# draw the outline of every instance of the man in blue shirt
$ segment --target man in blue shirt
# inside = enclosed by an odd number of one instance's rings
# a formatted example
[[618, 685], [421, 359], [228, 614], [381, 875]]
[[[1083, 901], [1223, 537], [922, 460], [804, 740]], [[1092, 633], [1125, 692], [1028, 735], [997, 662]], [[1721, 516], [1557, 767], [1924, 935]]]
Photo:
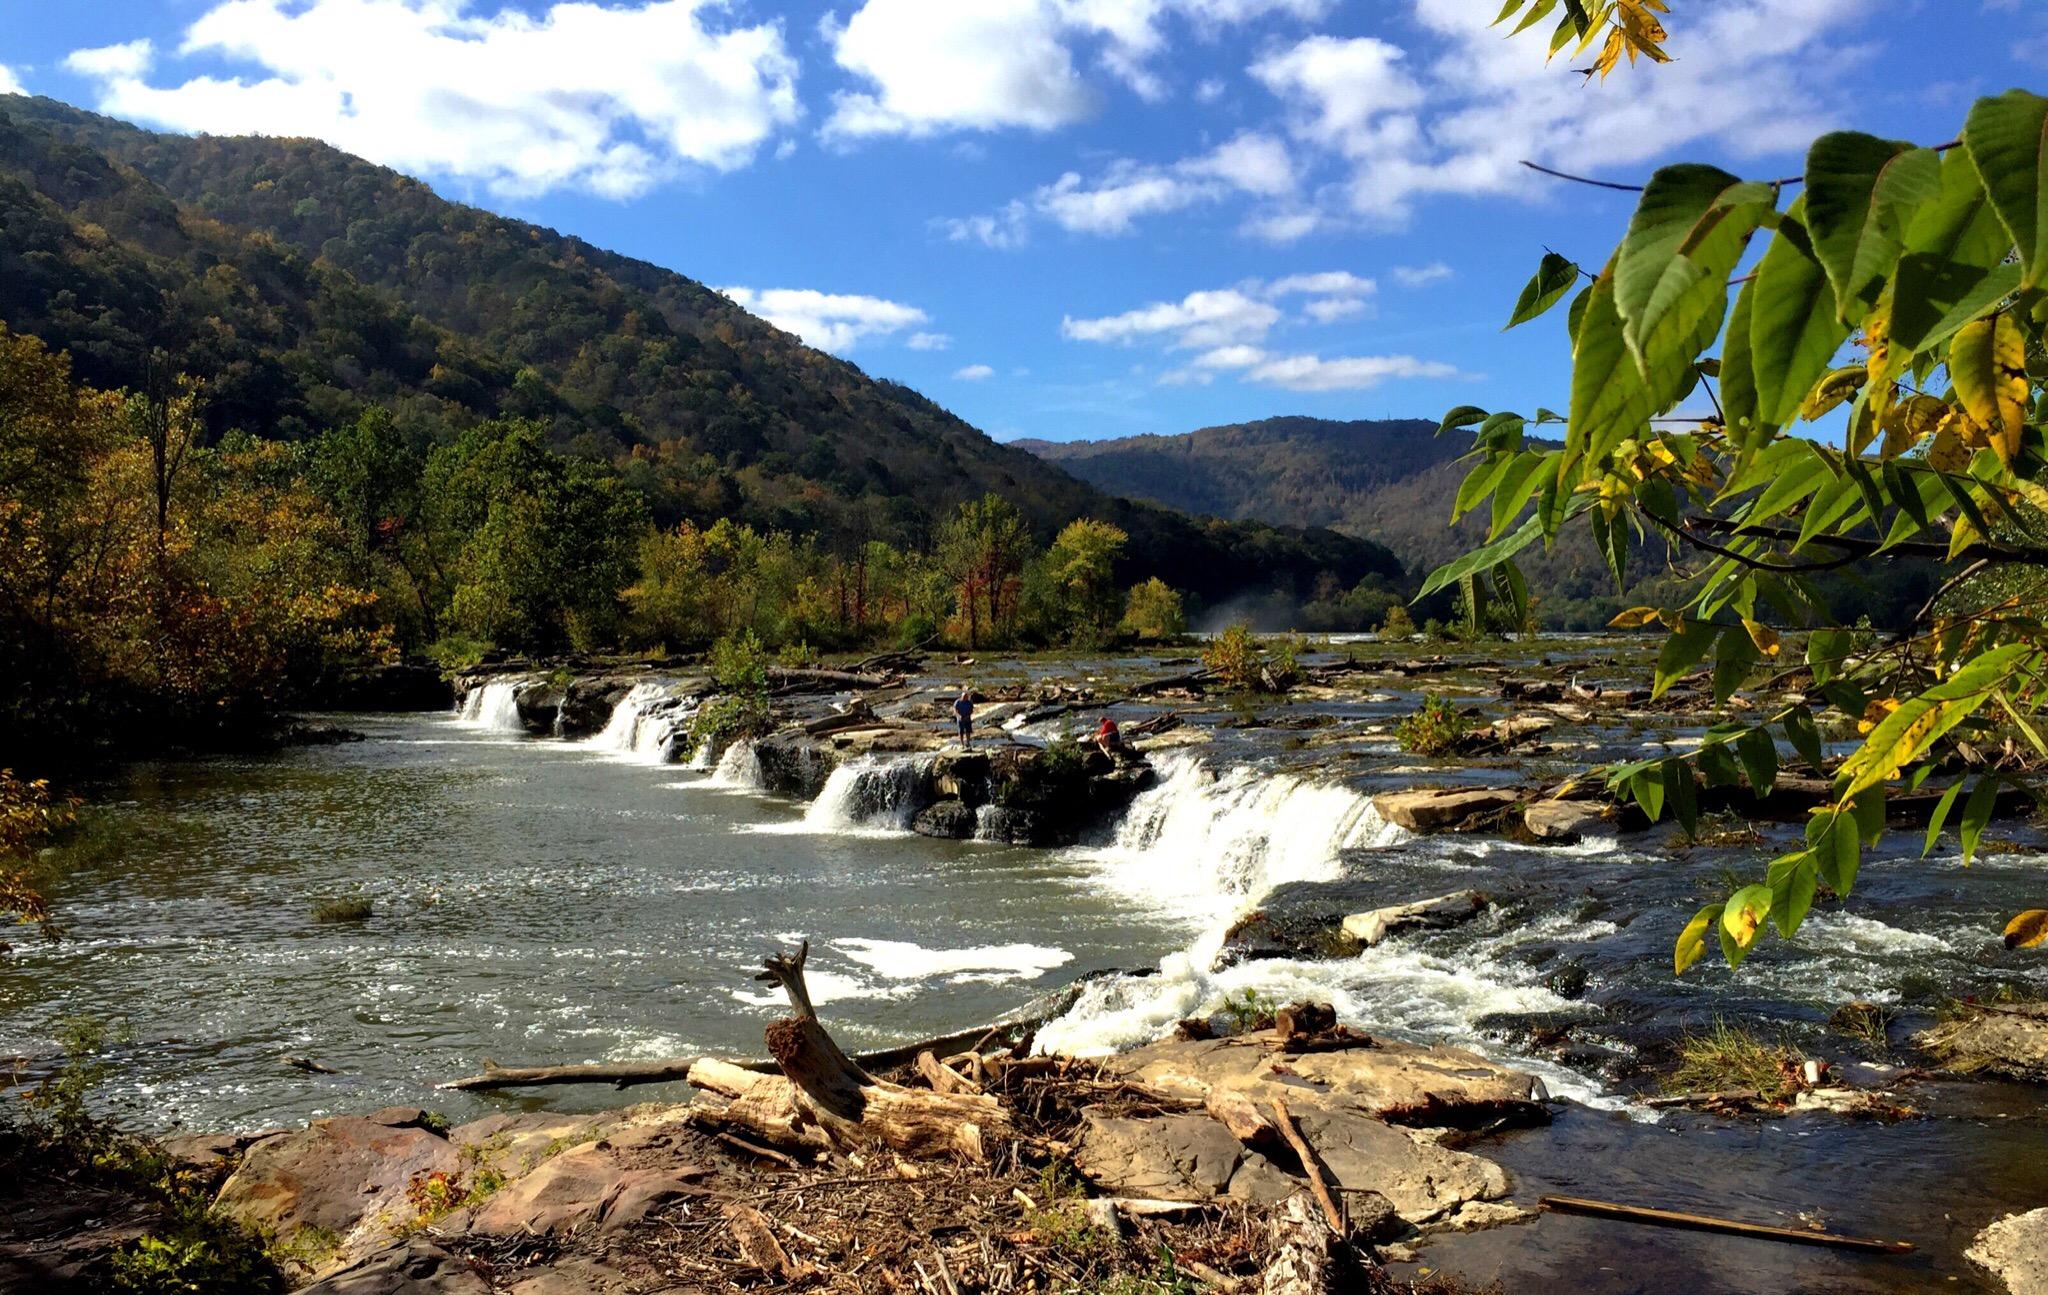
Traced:
[[959, 738], [964, 747], [971, 747], [972, 720], [974, 709], [971, 688], [964, 687], [953, 705], [953, 712], [956, 718]]

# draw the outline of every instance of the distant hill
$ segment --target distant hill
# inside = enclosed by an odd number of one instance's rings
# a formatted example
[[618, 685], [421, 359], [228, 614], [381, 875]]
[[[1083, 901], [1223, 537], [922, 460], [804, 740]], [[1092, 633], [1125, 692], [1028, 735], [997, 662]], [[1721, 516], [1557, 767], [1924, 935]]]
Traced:
[[1245, 588], [1305, 588], [1327, 572], [1348, 583], [1374, 574], [1399, 579], [1400, 564], [1386, 549], [1355, 537], [1244, 520], [1208, 521], [1114, 498], [1024, 450], [999, 444], [916, 392], [806, 346], [692, 279], [549, 230], [441, 199], [427, 185], [311, 140], [160, 135], [42, 98], [0, 97], [0, 323], [70, 352], [79, 377], [99, 387], [140, 386], [156, 364], [205, 378], [210, 427], [296, 440], [349, 419], [371, 404], [393, 409], [402, 430], [426, 440], [501, 413], [542, 420], [564, 450], [617, 463], [662, 523], [730, 516], [797, 531], [918, 541], [956, 503], [992, 490], [1019, 504], [1042, 541], [1074, 517], [1105, 517], [1131, 533], [1127, 575], [1153, 574], [1215, 600]]
[[[1340, 421], [1291, 416], [1200, 429], [1187, 434], [1059, 443], [1028, 439], [1012, 442], [1102, 487], [1174, 508], [1295, 525], [1326, 526], [1380, 543], [1395, 551], [1416, 579], [1484, 540], [1485, 520], [1472, 515], [1453, 528], [1449, 521], [1471, 439], [1465, 434], [1436, 435], [1437, 422], [1411, 419]], [[1595, 628], [1624, 604], [1588, 535], [1570, 531], [1553, 551], [1529, 550], [1519, 559], [1546, 623], [1559, 628]]]

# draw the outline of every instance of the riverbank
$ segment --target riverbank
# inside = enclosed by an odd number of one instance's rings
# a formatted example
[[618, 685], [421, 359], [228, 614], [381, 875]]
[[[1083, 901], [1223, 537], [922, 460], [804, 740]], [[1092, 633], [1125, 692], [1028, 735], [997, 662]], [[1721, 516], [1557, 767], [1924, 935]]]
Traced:
[[[818, 1002], [851, 1051], [967, 1028], [1085, 973], [1097, 973], [1041, 1035], [1042, 1051], [1082, 1056], [1146, 1044], [1230, 1002], [1330, 1001], [1344, 1022], [1374, 1037], [1471, 1049], [1573, 1100], [1548, 1127], [1491, 1132], [1466, 1148], [1501, 1166], [1522, 1209], [1547, 1190], [1733, 1213], [1749, 1201], [1748, 1160], [1769, 1184], [1751, 1221], [1789, 1223], [1818, 1208], [1841, 1230], [1911, 1236], [1920, 1258], [1880, 1265], [1762, 1251], [1740, 1273], [1855, 1289], [2000, 1289], [1961, 1254], [1994, 1217], [2048, 1200], [2040, 1089], [1916, 1082], [1910, 1038], [1954, 999], [2041, 988], [2038, 958], [1998, 947], [1996, 915], [2036, 897], [2032, 827], [1996, 823], [1975, 866], [1902, 848], [1868, 858], [1853, 904], [1824, 903], [1798, 939], [1766, 946], [1738, 976], [1711, 965], [1670, 976], [1674, 932], [1725, 872], [1754, 869], [1794, 827], [1727, 814], [1693, 837], [1582, 814], [1571, 838], [1535, 836], [1527, 811], [1586, 764], [1684, 747], [1713, 717], [1684, 699], [1651, 707], [1624, 686], [1638, 664], [1626, 639], [1445, 651], [1363, 645], [1304, 657], [1304, 679], [1286, 695], [1236, 697], [1199, 679], [1200, 664], [1166, 657], [945, 661], [873, 686], [779, 690], [777, 735], [714, 755], [675, 740], [706, 691], [687, 663], [594, 665], [587, 675], [513, 664], [492, 676], [509, 708], [470, 688], [474, 715], [349, 717], [360, 744], [142, 767], [103, 797], [134, 843], [120, 864], [76, 877], [63, 897], [83, 939], [0, 967], [1, 1046], [35, 1057], [34, 995], [137, 1021], [108, 1097], [137, 1126], [245, 1131], [397, 1105], [444, 1112], [454, 1126], [540, 1104], [567, 1117], [688, 1097], [687, 1088], [551, 1088], [521, 1098], [436, 1090], [482, 1064], [638, 1063], [668, 1056], [755, 1056], [780, 999], [745, 979], [760, 950], [810, 934]], [[1819, 1110], [1731, 1115], [1650, 1108], [1681, 1046], [1726, 1016], [1848, 1075], [1857, 1061], [1898, 1068], [1873, 1084], [1917, 1113], [1882, 1126]], [[1637, 1268], [1710, 1245], [1546, 1216], [1505, 1231], [1432, 1238], [1420, 1262], [1534, 1291], [1586, 1280], [1620, 1246]], [[1107, 712], [1131, 732], [1150, 773], [1118, 803], [1061, 821], [1060, 845], [1027, 846], [982, 830], [985, 809], [1030, 787], [1030, 768]], [[1393, 731], [1427, 690], [1473, 710], [1472, 729], [1505, 724], [1510, 746], [1427, 759], [1402, 752]], [[1346, 918], [1475, 891], [1462, 921], [1395, 929], [1368, 947]], [[535, 732], [518, 703], [537, 686], [600, 696], [575, 735]], [[1477, 811], [1440, 834], [1397, 826], [1394, 796], [1477, 792]], [[943, 705], [965, 683], [983, 694], [984, 737], [963, 781]], [[1937, 1229], [1879, 1186], [1904, 1174], [1964, 1202]], [[1876, 1003], [1881, 1024], [1851, 1036], [1829, 1022], [1856, 1001]], [[317, 903], [364, 900], [359, 919], [320, 922]], [[1672, 1146], [1731, 1149], [1675, 1167]], [[1612, 1174], [1599, 1184], [1574, 1165], [1590, 1153]], [[914, 830], [939, 805], [949, 834]]]

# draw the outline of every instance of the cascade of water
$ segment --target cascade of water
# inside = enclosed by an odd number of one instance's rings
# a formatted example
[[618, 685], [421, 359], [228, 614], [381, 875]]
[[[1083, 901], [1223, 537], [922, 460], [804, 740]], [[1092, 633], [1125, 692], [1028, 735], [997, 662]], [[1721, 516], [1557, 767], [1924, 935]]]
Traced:
[[470, 690], [464, 697], [459, 721], [467, 726], [487, 731], [521, 733], [526, 732], [518, 711], [518, 695], [529, 681], [522, 679], [492, 681]]
[[932, 766], [929, 758], [891, 759], [864, 757], [836, 767], [802, 819], [805, 830], [828, 833], [866, 828], [891, 828], [906, 831], [919, 806], [919, 793]]
[[732, 790], [758, 791], [763, 785], [763, 775], [758, 755], [752, 743], [738, 740], [727, 747], [710, 777], [705, 780], [705, 785]]
[[1339, 856], [1344, 849], [1389, 844], [1401, 837], [1401, 830], [1383, 821], [1367, 797], [1345, 786], [1238, 766], [1218, 775], [1197, 757], [1181, 756], [1161, 761], [1159, 783], [1135, 799], [1108, 848], [1090, 853], [1122, 889], [1210, 924], [1225, 923], [1275, 885], [1290, 881], [1328, 879], [1339, 875]]
[[666, 684], [642, 683], [634, 686], [615, 706], [604, 729], [588, 741], [588, 746], [654, 763], [664, 763], [669, 759], [673, 742], [684, 731], [695, 708], [690, 702], [673, 698]]

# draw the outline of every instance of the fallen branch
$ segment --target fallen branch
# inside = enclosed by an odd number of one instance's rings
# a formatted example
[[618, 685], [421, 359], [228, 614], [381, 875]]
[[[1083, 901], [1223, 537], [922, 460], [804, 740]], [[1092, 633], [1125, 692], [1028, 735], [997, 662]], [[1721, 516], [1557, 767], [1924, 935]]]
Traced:
[[1343, 1214], [1329, 1189], [1312, 1150], [1297, 1128], [1282, 1098], [1274, 1097], [1271, 1104], [1276, 1116], [1279, 1130], [1298, 1157], [1333, 1234], [1341, 1238], [1347, 1233]]
[[1851, 1237], [1825, 1232], [1756, 1224], [1710, 1216], [1626, 1205], [1584, 1198], [1543, 1195], [1537, 1203], [1542, 1209], [1646, 1224], [1775, 1240], [1782, 1242], [1875, 1253], [1906, 1254], [1916, 1249], [1910, 1242]]

